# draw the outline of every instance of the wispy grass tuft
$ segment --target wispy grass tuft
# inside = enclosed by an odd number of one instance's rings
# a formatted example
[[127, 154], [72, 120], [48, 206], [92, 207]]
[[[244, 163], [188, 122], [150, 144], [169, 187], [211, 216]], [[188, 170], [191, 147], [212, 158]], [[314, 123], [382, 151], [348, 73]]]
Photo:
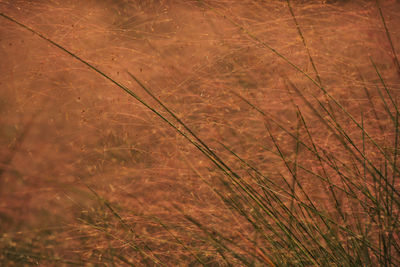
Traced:
[[[270, 156], [262, 160], [272, 162], [274, 170], [263, 169], [263, 165], [258, 166], [250, 157], [222, 138], [216, 141], [217, 150], [175, 111], [131, 71], [126, 72], [150, 100], [138, 94], [80, 56], [30, 27], [5, 14], [0, 13], [3, 18], [22, 27], [76, 59], [132, 97], [172, 129], [210, 162], [209, 172], [212, 179], [208, 179], [193, 166], [191, 159], [183, 158], [188, 166], [212, 191], [227, 213], [231, 212], [240, 225], [236, 231], [223, 230], [223, 225], [209, 224], [178, 205], [173, 204], [165, 209], [181, 216], [176, 222], [169, 222], [155, 216], [141, 217], [130, 210], [120, 211], [117, 203], [109, 201], [92, 186], [86, 183], [83, 178], [79, 179], [93, 195], [100, 211], [93, 210], [94, 215], [81, 216], [78, 220], [84, 226], [105, 236], [111, 248], [115, 241], [121, 246], [121, 251], [110, 250], [97, 261], [81, 262], [29, 252], [6, 250], [7, 257], [34, 264], [37, 259], [58, 263], [74, 265], [92, 264], [125, 265], [170, 265], [168, 251], [163, 253], [157, 247], [180, 247], [191, 260], [192, 266], [400, 266], [400, 239], [399, 235], [400, 193], [398, 184], [399, 166], [399, 110], [396, 92], [390, 88], [376, 63], [372, 59], [370, 68], [377, 76], [377, 84], [368, 84], [364, 82], [360, 73], [360, 81], [369, 104], [360, 111], [345, 103], [331, 91], [317, 65], [291, 2], [287, 0], [287, 6], [314, 73], [315, 79], [296, 63], [240, 24], [206, 1], [197, 1], [205, 8], [224, 18], [259, 46], [271, 52], [310, 83], [302, 87], [282, 71], [280, 78], [290, 101], [285, 105], [295, 113], [293, 122], [286, 122], [270, 112], [238, 90], [231, 88], [227, 90], [233, 98], [238, 98], [243, 106], [253, 111], [263, 128], [265, 137], [253, 141], [260, 151]], [[152, 223], [155, 229], [162, 229], [168, 237], [153, 237], [144, 230], [139, 234], [134, 221], [139, 217]], [[377, 0], [377, 6], [393, 55], [395, 66], [400, 73], [400, 67], [391, 36], [385, 21], [383, 12]], [[312, 92], [308, 87], [316, 88], [325, 97], [324, 101]], [[124, 256], [124, 251], [133, 251], [139, 260]], [[237, 113], [246, 116], [240, 108]], [[207, 246], [207, 254], [201, 250]], [[244, 131], [243, 136], [251, 136]]]

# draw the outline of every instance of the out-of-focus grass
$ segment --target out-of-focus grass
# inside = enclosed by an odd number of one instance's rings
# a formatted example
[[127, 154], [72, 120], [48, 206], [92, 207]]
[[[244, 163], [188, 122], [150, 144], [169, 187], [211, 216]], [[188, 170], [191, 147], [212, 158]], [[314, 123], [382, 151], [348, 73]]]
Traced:
[[1, 68], [4, 72], [1, 141], [5, 148], [2, 152], [1, 178], [1, 260], [4, 265], [180, 265], [308, 266], [312, 265], [369, 266], [399, 265], [398, 214], [398, 102], [399, 76], [396, 52], [399, 36], [395, 26], [400, 24], [394, 15], [398, 4], [390, 1], [375, 2], [358, 1], [328, 5], [317, 1], [271, 1], [266, 3], [225, 1], [165, 2], [89, 1], [77, 7], [75, 2], [54, 5], [44, 2], [17, 1], [2, 4], [2, 49], [6, 51]]

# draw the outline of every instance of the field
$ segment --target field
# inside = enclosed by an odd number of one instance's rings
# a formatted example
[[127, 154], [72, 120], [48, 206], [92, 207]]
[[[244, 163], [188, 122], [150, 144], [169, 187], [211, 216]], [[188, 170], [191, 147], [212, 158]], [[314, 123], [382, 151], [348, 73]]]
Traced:
[[400, 266], [399, 100], [400, 95], [400, 1], [339, 0], [335, 1], [307, 0], [142, 0], [0, 0], [0, 266], [396, 266]]

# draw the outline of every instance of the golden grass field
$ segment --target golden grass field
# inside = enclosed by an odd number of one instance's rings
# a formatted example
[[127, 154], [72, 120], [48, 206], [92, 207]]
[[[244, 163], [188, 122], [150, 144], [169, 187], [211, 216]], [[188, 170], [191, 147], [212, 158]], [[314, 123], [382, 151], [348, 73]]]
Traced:
[[288, 0], [157, 0], [0, 0], [0, 266], [396, 266], [400, 266], [400, 195], [398, 154], [400, 82], [400, 2], [395, 0], [350, 0], [346, 1]]

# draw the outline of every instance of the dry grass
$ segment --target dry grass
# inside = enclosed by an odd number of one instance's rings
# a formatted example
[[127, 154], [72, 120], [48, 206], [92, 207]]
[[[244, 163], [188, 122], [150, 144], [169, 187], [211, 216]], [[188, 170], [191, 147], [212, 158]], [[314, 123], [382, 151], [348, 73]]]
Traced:
[[[0, 2], [0, 86], [0, 143], [0, 263], [5, 266], [41, 265], [134, 266], [160, 265], [217, 266], [292, 266], [329, 265], [346, 266], [397, 266], [400, 260], [399, 220], [398, 151], [400, 69], [394, 53], [400, 44], [400, 4], [396, 1], [313, 1], [126, 1], [122, 0], [86, 1], [4, 1]], [[12, 18], [66, 49], [70, 54], [6, 18]], [[135, 98], [126, 93], [128, 87]]]

